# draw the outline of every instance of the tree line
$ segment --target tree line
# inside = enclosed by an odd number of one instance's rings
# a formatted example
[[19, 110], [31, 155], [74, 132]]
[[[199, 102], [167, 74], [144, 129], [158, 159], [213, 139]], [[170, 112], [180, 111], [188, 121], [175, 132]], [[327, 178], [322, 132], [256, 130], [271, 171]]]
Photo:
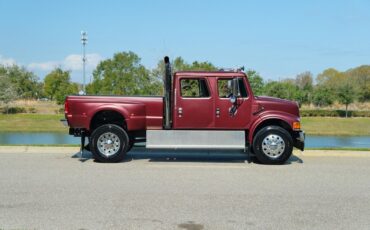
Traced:
[[70, 81], [70, 71], [65, 71], [60, 68], [55, 69], [45, 76], [44, 80], [40, 81], [38, 77], [32, 72], [23, 67], [15, 65], [9, 66], [0, 65], [0, 102], [6, 105], [12, 101], [19, 99], [46, 99], [58, 101], [58, 104], [62, 104], [67, 94], [76, 94], [79, 88], [79, 84]]
[[[346, 106], [355, 101], [366, 102], [370, 101], [370, 65], [363, 65], [343, 72], [330, 68], [325, 70], [314, 78], [313, 74], [309, 71], [300, 73], [294, 78], [288, 78], [277, 81], [270, 80], [265, 81], [256, 70], [246, 70], [250, 83], [255, 95], [261, 95], [272, 96], [296, 101], [300, 104], [313, 104], [319, 107], [330, 105], [336, 101]], [[163, 60], [160, 60], [155, 69], [148, 69], [142, 64], [139, 56], [132, 52], [118, 52], [111, 58], [101, 61], [93, 72], [93, 81], [85, 87], [88, 94], [121, 95], [163, 95], [163, 83], [162, 78], [164, 70]], [[11, 66], [0, 66], [0, 101], [6, 104], [16, 99], [34, 99], [47, 98], [55, 101], [59, 104], [63, 103], [66, 95], [76, 94], [81, 90], [82, 86], [71, 81], [70, 71], [57, 68], [48, 73], [42, 81], [32, 72], [23, 67], [15, 65]], [[214, 71], [219, 69], [210, 62], [203, 62], [195, 61], [191, 63], [186, 62], [182, 57], [176, 57], [171, 64], [174, 71], [187, 70], [197, 70]]]
[[255, 71], [251, 70], [247, 71], [247, 74], [252, 87], [257, 95], [266, 95], [297, 101], [300, 105], [305, 104], [313, 104], [318, 107], [327, 106], [331, 105], [335, 102], [345, 105], [346, 116], [347, 118], [348, 105], [355, 101], [362, 102], [366, 102], [370, 101], [370, 86], [369, 82], [370, 78], [370, 66], [364, 65], [342, 72], [332, 68], [327, 69], [317, 75], [314, 84], [314, 78], [312, 73], [308, 71], [299, 74], [294, 78], [290, 79], [288, 78], [281, 81], [270, 81], [264, 82], [261, 76]]

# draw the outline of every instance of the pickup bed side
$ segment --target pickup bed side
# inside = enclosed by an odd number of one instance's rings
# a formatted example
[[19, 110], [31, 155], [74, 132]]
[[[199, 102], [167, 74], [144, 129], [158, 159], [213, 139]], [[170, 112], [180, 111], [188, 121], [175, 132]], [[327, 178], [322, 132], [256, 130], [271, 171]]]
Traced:
[[69, 96], [66, 98], [65, 113], [69, 126], [75, 129], [84, 129], [88, 132], [91, 132], [95, 128], [104, 123], [110, 123], [123, 125], [129, 131], [133, 131], [151, 129], [162, 129], [163, 119], [163, 97], [129, 97], [107, 96]]

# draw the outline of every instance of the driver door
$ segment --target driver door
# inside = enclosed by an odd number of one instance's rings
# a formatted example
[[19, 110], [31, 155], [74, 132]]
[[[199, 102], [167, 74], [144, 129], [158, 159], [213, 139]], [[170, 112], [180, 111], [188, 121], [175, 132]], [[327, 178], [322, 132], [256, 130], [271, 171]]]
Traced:
[[217, 79], [217, 92], [215, 95], [215, 108], [216, 112], [215, 123], [215, 129], [231, 129], [242, 130], [246, 128], [250, 121], [251, 111], [251, 99], [247, 90], [246, 83], [246, 79], [243, 77], [238, 77], [238, 92], [236, 104], [236, 112], [231, 114], [231, 109], [233, 105], [230, 101], [230, 97], [233, 91], [232, 86], [232, 82], [233, 78], [223, 78], [221, 77]]

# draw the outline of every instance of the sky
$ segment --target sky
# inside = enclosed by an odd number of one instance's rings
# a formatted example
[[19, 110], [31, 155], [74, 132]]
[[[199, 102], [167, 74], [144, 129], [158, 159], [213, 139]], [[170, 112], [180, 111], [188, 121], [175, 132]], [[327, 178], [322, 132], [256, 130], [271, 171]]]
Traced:
[[73, 81], [82, 82], [82, 66], [80, 34], [81, 30], [88, 31], [87, 58], [87, 82], [92, 71], [100, 61], [113, 56], [115, 52], [134, 51], [141, 59], [141, 63], [148, 68], [155, 68], [158, 62], [167, 54], [172, 59], [180, 55], [188, 62], [199, 61], [208, 61], [219, 67], [226, 68], [235, 68], [243, 66], [248, 69], [253, 69], [260, 73], [265, 80], [275, 80], [294, 77], [301, 72], [310, 71], [315, 75], [330, 67], [343, 71], [361, 65], [370, 64], [370, 0], [316, 0], [304, 1], [290, 0], [270, 1], [258, 0], [254, 1], [242, 0], [213, 1], [173, 0], [100, 1], [68, 0], [59, 1], [41, 0], [0, 0], [0, 64], [7, 65], [18, 64], [37, 74], [41, 79], [56, 66], [71, 71]]

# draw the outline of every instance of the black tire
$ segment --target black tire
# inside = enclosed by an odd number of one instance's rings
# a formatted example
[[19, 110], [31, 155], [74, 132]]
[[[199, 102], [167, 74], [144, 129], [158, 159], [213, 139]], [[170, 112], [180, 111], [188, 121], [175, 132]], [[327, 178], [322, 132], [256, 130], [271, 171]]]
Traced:
[[129, 146], [129, 138], [125, 130], [118, 125], [110, 124], [106, 124], [99, 127], [94, 130], [91, 136], [90, 148], [94, 158], [98, 161], [102, 162], [111, 163], [122, 161], [126, 155], [127, 150]]
[[133, 148], [134, 144], [134, 141], [132, 136], [129, 141], [128, 148], [127, 147], [127, 152], [128, 152]]
[[255, 136], [253, 140], [253, 149], [256, 156], [259, 161], [264, 164], [282, 164], [286, 162], [292, 154], [293, 146], [293, 141], [291, 136], [288, 131], [278, 126], [267, 126], [258, 131]]

